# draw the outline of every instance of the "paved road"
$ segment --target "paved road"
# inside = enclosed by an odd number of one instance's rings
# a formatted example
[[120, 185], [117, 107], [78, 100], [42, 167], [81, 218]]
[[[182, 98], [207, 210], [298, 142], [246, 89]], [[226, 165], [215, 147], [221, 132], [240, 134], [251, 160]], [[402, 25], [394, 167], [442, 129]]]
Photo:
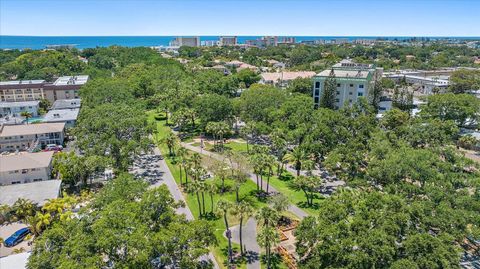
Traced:
[[[243, 243], [246, 249], [247, 264], [247, 268], [252, 269], [260, 269], [260, 247], [256, 240], [257, 233], [256, 232], [257, 221], [252, 216], [243, 226]], [[239, 244], [240, 243], [239, 236], [239, 225], [231, 227], [232, 237], [232, 241]]]
[[[219, 154], [210, 152], [186, 143], [181, 142], [181, 145], [186, 148], [195, 152], [197, 152], [210, 157], [217, 160], [224, 161], [225, 157]], [[308, 213], [307, 213], [295, 205], [294, 204], [290, 204], [288, 210], [297, 216], [301, 219], [302, 219], [308, 216]], [[274, 193], [278, 193], [278, 192], [274, 187], [270, 185], [269, 190], [270, 192]], [[256, 183], [256, 178], [254, 174], [249, 174], [251, 180], [255, 183]], [[266, 181], [263, 181], [263, 185], [266, 186]]]
[[[188, 206], [171, 172], [163, 158], [154, 158], [154, 161], [150, 164], [150, 168], [153, 173], [161, 175], [162, 180], [159, 180], [150, 186], [152, 188], [157, 187], [161, 185], [166, 185], [175, 201], [182, 201], [185, 203], [185, 207], [176, 209], [178, 214], [184, 214], [187, 220], [194, 220], [193, 215]], [[208, 259], [213, 262], [214, 268], [218, 269], [220, 268], [215, 259], [212, 253], [208, 253], [208, 258], [206, 257], [203, 259]], [[160, 151], [156, 146], [154, 149], [154, 156], [162, 156]]]

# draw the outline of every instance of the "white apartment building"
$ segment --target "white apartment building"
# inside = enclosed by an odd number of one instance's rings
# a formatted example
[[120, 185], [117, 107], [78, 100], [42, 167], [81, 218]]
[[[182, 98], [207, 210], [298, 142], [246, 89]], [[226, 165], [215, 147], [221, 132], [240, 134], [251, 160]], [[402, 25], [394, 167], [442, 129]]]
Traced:
[[0, 118], [9, 116], [10, 117], [20, 117], [22, 112], [27, 112], [31, 113], [33, 117], [37, 117], [38, 115], [39, 105], [40, 101], [22, 101], [18, 102], [0, 102]]
[[32, 80], [10, 81], [6, 81], [0, 82], [0, 101], [5, 102], [34, 101], [36, 100], [47, 99], [52, 103], [57, 100], [68, 99], [75, 99], [79, 98], [79, 89], [88, 81], [89, 77], [88, 75], [81, 75], [77, 76], [66, 76], [58, 78], [54, 83], [48, 83], [43, 80]]
[[200, 38], [201, 37], [196, 36], [194, 37], [177, 37], [170, 41], [170, 46], [176, 47], [187, 46], [194, 47], [198, 47], [201, 45]]
[[25, 152], [7, 155], [0, 155], [0, 185], [20, 184], [41, 181], [47, 180], [51, 179], [53, 150], [47, 152], [29, 153]]
[[238, 44], [238, 40], [236, 36], [221, 36], [220, 39], [220, 46], [236, 46]]
[[369, 89], [373, 87], [374, 80], [381, 77], [383, 72], [383, 68], [377, 68], [373, 65], [369, 64], [363, 64], [355, 63], [349, 60], [344, 60], [336, 64], [330, 69], [325, 70], [313, 77], [314, 84], [313, 91], [314, 105], [318, 107], [325, 85], [325, 80], [329, 77], [331, 72], [334, 71], [335, 79], [337, 83], [335, 104], [335, 108], [338, 109], [346, 105], [350, 105], [357, 102], [362, 97], [367, 97], [369, 93]]
[[65, 122], [59, 123], [49, 123], [14, 125], [10, 125], [0, 126], [0, 152], [13, 151], [21, 151], [30, 150], [50, 144], [62, 145], [65, 137], [64, 138]]

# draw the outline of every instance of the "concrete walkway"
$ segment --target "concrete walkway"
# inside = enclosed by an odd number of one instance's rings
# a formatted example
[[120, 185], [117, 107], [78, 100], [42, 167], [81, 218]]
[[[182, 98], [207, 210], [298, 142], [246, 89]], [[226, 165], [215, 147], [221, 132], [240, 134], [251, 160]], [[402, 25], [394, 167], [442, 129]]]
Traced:
[[[247, 268], [252, 269], [261, 269], [260, 256], [260, 247], [256, 240], [257, 235], [256, 230], [257, 223], [254, 217], [250, 217], [247, 222], [243, 224], [243, 243], [246, 249], [247, 264]], [[230, 228], [232, 235], [232, 241], [236, 243], [240, 244], [239, 233], [239, 229], [241, 228], [237, 225]]]
[[[187, 220], [194, 220], [193, 215], [188, 206], [170, 170], [167, 165], [165, 160], [163, 158], [159, 158], [159, 159], [156, 163], [157, 168], [162, 176], [162, 180], [157, 181], [157, 182], [149, 187], [153, 188], [162, 185], [166, 185], [175, 201], [182, 201], [185, 203], [185, 207], [176, 209], [178, 214], [184, 214]], [[206, 261], [208, 259], [212, 261], [214, 268], [219, 269], [220, 268], [215, 259], [212, 253], [210, 252], [207, 257], [202, 258]], [[158, 147], [154, 147], [154, 155], [162, 155]]]
[[[200, 148], [187, 143], [182, 142], [181, 145], [187, 149], [204, 155], [220, 161], [224, 161], [225, 157], [219, 154], [207, 151]], [[288, 211], [292, 212], [294, 214], [301, 219], [302, 219], [308, 216], [308, 213], [304, 211], [297, 206], [293, 204], [290, 204]], [[272, 193], [278, 193], [278, 192], [274, 187], [270, 185], [268, 190]], [[249, 178], [256, 184], [256, 178], [254, 174], [249, 174]], [[263, 180], [263, 186], [266, 186], [266, 182], [267, 181]]]

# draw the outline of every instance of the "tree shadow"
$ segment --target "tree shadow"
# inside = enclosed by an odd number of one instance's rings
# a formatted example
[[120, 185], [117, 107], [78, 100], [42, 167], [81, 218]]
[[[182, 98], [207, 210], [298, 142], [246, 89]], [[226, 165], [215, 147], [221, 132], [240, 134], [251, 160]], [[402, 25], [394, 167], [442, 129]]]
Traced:
[[296, 204], [301, 208], [308, 208], [316, 210], [320, 208], [320, 204], [318, 202], [314, 202], [312, 203], [314, 204], [310, 205], [305, 201], [303, 201]]
[[[283, 264], [281, 256], [277, 253], [272, 253], [270, 260], [270, 267], [273, 269], [277, 268], [281, 268], [282, 263]], [[261, 257], [262, 264], [266, 267], [267, 261], [266, 257], [267, 256], [263, 255]]]
[[292, 181], [294, 178], [294, 176], [290, 174], [283, 174], [279, 176], [278, 175], [278, 179], [282, 181], [289, 182], [287, 181]]
[[202, 219], [210, 221], [215, 221], [219, 219], [219, 216], [216, 214], [211, 212], [207, 212], [206, 214], [202, 216]]

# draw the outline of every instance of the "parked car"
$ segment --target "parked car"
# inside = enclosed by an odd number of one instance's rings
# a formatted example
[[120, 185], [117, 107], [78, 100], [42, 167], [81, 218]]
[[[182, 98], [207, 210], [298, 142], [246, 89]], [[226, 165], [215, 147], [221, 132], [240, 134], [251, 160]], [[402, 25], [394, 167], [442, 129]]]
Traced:
[[58, 152], [63, 150], [63, 147], [60, 145], [53, 144], [49, 144], [45, 147], [44, 151], [53, 151]]
[[18, 230], [4, 241], [4, 245], [7, 247], [12, 247], [18, 244], [23, 241], [23, 240], [30, 232], [30, 230], [29, 229], [25, 227]]

